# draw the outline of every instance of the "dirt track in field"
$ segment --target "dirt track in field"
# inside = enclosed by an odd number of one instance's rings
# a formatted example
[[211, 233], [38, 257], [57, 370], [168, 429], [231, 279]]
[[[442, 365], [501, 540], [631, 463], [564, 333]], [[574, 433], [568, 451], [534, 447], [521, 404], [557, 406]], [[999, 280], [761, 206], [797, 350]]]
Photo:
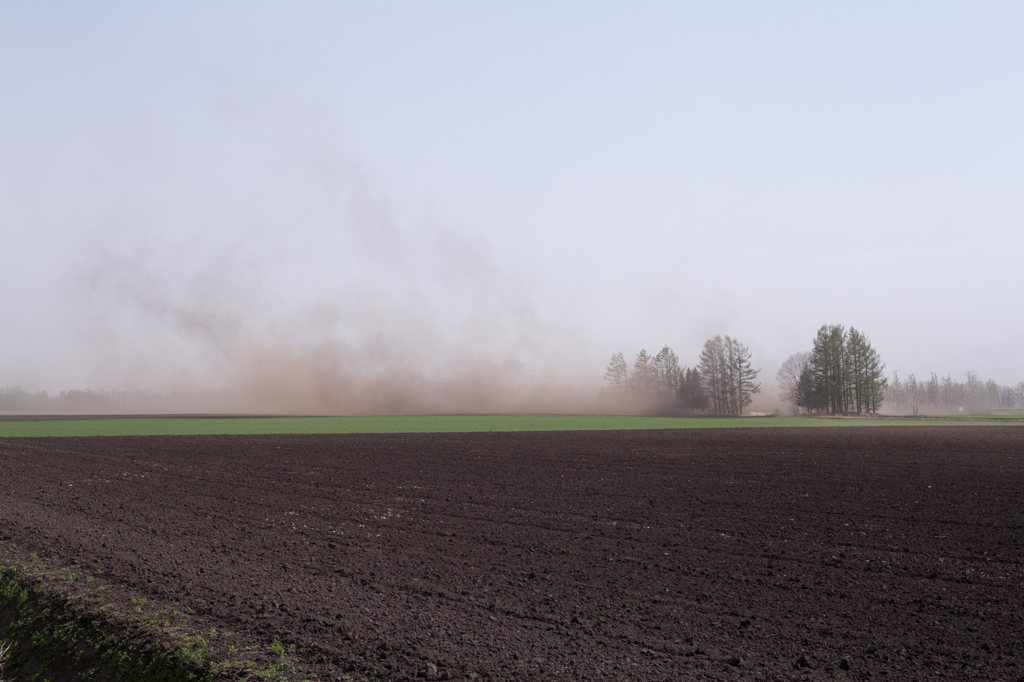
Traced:
[[0, 534], [30, 548], [94, 568], [165, 599], [205, 600], [202, 617], [256, 637], [284, 639], [327, 680], [377, 670], [386, 679], [414, 678], [514, 680], [845, 679], [919, 679], [940, 673], [950, 679], [1024, 680], [1024, 428], [969, 427], [770, 429], [491, 434], [0, 439]]

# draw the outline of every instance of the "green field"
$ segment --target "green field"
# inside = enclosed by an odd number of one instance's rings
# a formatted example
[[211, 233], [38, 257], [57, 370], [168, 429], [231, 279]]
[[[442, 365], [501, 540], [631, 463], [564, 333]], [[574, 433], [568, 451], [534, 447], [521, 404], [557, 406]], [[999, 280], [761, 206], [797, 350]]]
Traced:
[[[763, 427], [813, 427], [832, 426], [959, 425], [986, 423], [975, 419], [894, 419], [778, 417], [698, 418], [671, 418], [616, 416], [553, 416], [481, 415], [474, 416], [296, 417], [259, 417], [62, 419], [25, 421], [0, 421], [0, 437], [102, 436], [178, 435], [336, 434], [357, 433], [406, 433], [550, 431]], [[999, 419], [996, 423], [1023, 423]]]

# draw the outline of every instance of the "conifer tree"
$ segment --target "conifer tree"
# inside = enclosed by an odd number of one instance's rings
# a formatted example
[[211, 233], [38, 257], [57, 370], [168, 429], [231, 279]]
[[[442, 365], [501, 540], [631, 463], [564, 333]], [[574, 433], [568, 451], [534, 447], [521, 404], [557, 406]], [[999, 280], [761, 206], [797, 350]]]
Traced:
[[709, 409], [709, 400], [704, 392], [700, 372], [695, 368], [690, 368], [683, 371], [677, 395], [677, 404], [683, 411], [693, 413], [702, 413]]
[[817, 332], [809, 364], [813, 381], [813, 393], [811, 402], [827, 413], [877, 412], [884, 399], [887, 382], [884, 376], [884, 364], [866, 336], [852, 327], [848, 332], [842, 325], [823, 325]]
[[744, 408], [750, 404], [752, 395], [760, 391], [760, 384], [755, 381], [760, 370], [752, 369], [750, 360], [751, 354], [748, 348], [738, 341], [728, 336], [717, 336], [706, 342], [700, 358], [699, 370], [703, 389], [708, 399], [711, 411], [716, 414], [741, 414]]
[[638, 395], [644, 396], [650, 393], [654, 387], [654, 368], [651, 356], [644, 348], [638, 354], [634, 362], [633, 369], [633, 376], [630, 384], [630, 388], [632, 392]]
[[610, 390], [620, 393], [625, 393], [629, 387], [629, 371], [628, 366], [621, 352], [614, 354], [609, 362], [603, 379], [608, 382]]
[[664, 346], [654, 357], [651, 363], [653, 369], [652, 376], [655, 390], [664, 402], [671, 404], [678, 389], [682, 371], [679, 365], [678, 358], [671, 348]]

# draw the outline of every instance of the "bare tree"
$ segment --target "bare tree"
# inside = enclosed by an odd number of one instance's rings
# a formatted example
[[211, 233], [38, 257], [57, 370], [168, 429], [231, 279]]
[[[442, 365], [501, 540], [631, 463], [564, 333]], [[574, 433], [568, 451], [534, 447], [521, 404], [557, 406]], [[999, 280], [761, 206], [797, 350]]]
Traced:
[[975, 412], [979, 411], [984, 395], [983, 383], [978, 375], [973, 371], [967, 371], [965, 374], [965, 394], [966, 409], [970, 412]]
[[1016, 390], [1014, 388], [1006, 386], [1000, 386], [998, 389], [998, 399], [999, 407], [1003, 409], [1014, 409], [1018, 403]]
[[794, 413], [799, 413], [800, 407], [807, 408], [809, 396], [802, 395], [802, 388], [807, 383], [802, 381], [810, 365], [811, 352], [798, 352], [789, 356], [783, 363], [776, 376], [776, 380], [782, 390], [784, 399], [792, 405]]
[[906, 398], [914, 416], [918, 416], [920, 408], [927, 394], [927, 388], [925, 383], [917, 381], [914, 374], [910, 374], [904, 382], [904, 390]]
[[[974, 371], [965, 372], [965, 382], [954, 381], [950, 375], [940, 377], [932, 372], [930, 380], [917, 382], [922, 388], [924, 395], [918, 402], [918, 408], [949, 413], [961, 413], [965, 412], [983, 414], [995, 409], [1013, 409], [1019, 406], [1024, 406], [1024, 381], [1013, 387], [1001, 386], [992, 380], [983, 381]], [[912, 400], [917, 397], [909, 395], [907, 381], [898, 381], [898, 377], [894, 372], [894, 379], [885, 389], [885, 399], [893, 409], [913, 409]]]

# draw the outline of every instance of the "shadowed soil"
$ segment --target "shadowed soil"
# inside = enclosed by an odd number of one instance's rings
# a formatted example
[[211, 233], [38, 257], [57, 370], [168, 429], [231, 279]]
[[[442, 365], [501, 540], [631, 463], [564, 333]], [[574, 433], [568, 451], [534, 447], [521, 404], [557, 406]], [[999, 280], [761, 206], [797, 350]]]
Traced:
[[477, 434], [67, 438], [0, 439], [0, 534], [23, 547], [102, 571], [160, 599], [182, 599], [196, 605], [200, 617], [265, 641], [279, 637], [328, 680], [377, 671], [385, 679], [591, 680], [768, 679], [916, 679], [941, 674], [951, 679], [1024, 680], [1024, 428], [976, 426]]

